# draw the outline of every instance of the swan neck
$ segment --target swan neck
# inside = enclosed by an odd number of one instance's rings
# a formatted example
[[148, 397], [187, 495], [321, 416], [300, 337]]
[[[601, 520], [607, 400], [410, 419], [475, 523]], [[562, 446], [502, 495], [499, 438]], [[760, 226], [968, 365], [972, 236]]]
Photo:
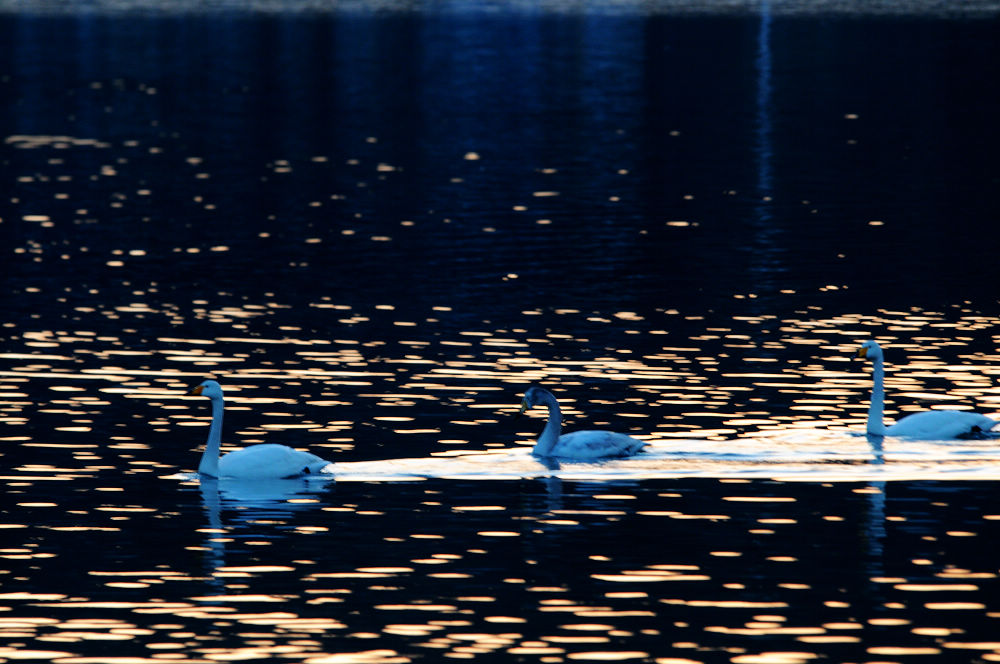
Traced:
[[886, 433], [883, 419], [884, 407], [884, 364], [882, 358], [877, 358], [873, 360], [873, 384], [867, 422], [867, 433], [882, 436]]
[[224, 405], [223, 399], [211, 399], [212, 409], [212, 420], [205, 449], [200, 462], [198, 473], [212, 477], [219, 477], [219, 462]]
[[561, 411], [556, 399], [547, 399], [544, 403], [548, 409], [548, 418], [545, 426], [541, 434], [537, 440], [532, 453], [537, 456], [549, 456], [557, 443], [561, 429], [562, 419]]

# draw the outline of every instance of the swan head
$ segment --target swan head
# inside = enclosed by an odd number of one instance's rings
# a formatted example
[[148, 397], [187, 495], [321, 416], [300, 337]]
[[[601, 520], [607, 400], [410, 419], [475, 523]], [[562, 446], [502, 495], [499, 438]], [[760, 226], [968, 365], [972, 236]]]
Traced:
[[556, 400], [550, 391], [537, 387], [530, 387], [525, 393], [517, 416], [521, 415], [528, 409], [538, 405], [547, 405]]
[[867, 340], [856, 350], [855, 358], [860, 359], [879, 360], [883, 358], [882, 350], [878, 343], [873, 340]]
[[187, 393], [186, 396], [204, 396], [214, 400], [223, 398], [223, 392], [220, 384], [213, 380], [206, 380]]

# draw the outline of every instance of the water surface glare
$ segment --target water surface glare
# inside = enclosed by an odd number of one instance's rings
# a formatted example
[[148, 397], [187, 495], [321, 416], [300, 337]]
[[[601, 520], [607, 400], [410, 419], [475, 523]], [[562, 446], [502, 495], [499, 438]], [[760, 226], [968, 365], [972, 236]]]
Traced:
[[161, 661], [163, 652], [180, 662], [289, 657], [299, 661], [409, 661], [428, 657], [551, 660], [760, 661], [752, 657], [859, 660], [880, 653], [898, 658], [932, 654], [945, 658], [996, 656], [997, 566], [982, 544], [1000, 535], [1000, 511], [989, 482], [781, 482], [741, 479], [574, 480], [550, 476], [531, 480], [314, 483], [295, 479], [262, 483], [120, 478], [114, 484], [76, 476], [68, 481], [73, 501], [51, 502], [47, 482], [25, 481], [8, 488], [6, 511], [1, 628], [7, 657], [68, 661]]
[[[909, 442], [864, 436], [872, 366], [851, 356], [866, 338], [885, 347], [887, 419], [934, 408], [1000, 415], [999, 237], [1000, 53], [995, 2], [562, 2], [236, 2], [0, 2], [0, 312], [0, 660], [88, 664], [154, 664], [267, 660], [313, 664], [442, 661], [764, 664], [1000, 661], [1000, 570], [991, 543], [1000, 540], [998, 439]], [[331, 461], [318, 477], [249, 482], [195, 476], [211, 419], [208, 400], [184, 395], [208, 376], [227, 390], [223, 450], [281, 442]], [[546, 416], [540, 408], [515, 418], [524, 390], [535, 383], [557, 395], [569, 429], [612, 428], [648, 443], [641, 456], [598, 463], [542, 462], [529, 454]]]

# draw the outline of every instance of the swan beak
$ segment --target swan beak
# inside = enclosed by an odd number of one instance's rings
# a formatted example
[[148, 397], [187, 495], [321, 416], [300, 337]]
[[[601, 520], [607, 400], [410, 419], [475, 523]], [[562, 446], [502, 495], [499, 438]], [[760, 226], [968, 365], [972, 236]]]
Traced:
[[853, 359], [866, 359], [867, 355], [867, 350], [864, 346], [857, 349]]
[[515, 419], [520, 418], [529, 407], [526, 399], [521, 402], [520, 408], [518, 412], [515, 416]]
[[184, 396], [199, 396], [203, 393], [204, 386], [198, 385]]

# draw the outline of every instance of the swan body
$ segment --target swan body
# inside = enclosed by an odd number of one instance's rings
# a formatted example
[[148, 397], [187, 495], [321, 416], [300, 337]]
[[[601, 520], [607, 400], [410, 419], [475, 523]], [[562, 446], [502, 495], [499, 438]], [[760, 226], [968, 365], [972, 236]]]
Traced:
[[533, 455], [540, 457], [553, 457], [583, 460], [630, 456], [640, 451], [645, 443], [626, 434], [596, 430], [586, 430], [560, 435], [562, 416], [557, 400], [550, 391], [538, 387], [532, 387], [525, 393], [518, 416], [531, 407], [542, 405], [548, 407], [548, 420], [532, 451]]
[[934, 410], [907, 415], [894, 424], [887, 427], [883, 422], [884, 402], [884, 363], [882, 350], [876, 341], [865, 341], [857, 352], [855, 357], [871, 360], [873, 365], [873, 386], [867, 422], [867, 433], [879, 436], [895, 436], [915, 439], [932, 440], [953, 439], [966, 435], [990, 431], [998, 422], [981, 414], [965, 411], [943, 410]]
[[302, 476], [319, 473], [329, 462], [315, 455], [278, 444], [260, 444], [237, 450], [220, 457], [221, 438], [224, 404], [222, 388], [215, 380], [206, 380], [189, 392], [187, 396], [206, 396], [212, 401], [212, 420], [206, 445], [198, 470], [201, 475], [214, 478], [259, 479], [277, 479]]

